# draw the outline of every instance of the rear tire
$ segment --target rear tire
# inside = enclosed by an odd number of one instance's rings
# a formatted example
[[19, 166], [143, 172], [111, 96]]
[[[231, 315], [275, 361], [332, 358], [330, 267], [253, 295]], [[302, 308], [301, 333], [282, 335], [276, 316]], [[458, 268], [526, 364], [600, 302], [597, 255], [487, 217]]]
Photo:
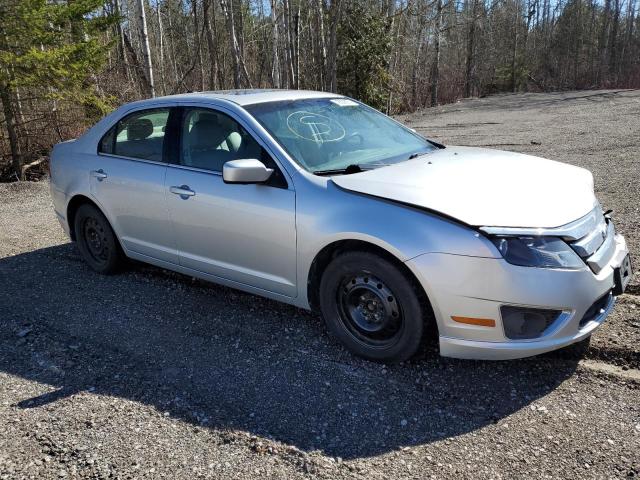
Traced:
[[421, 303], [419, 293], [410, 278], [391, 262], [377, 255], [366, 252], [348, 252], [335, 257], [323, 273], [320, 284], [319, 297], [320, 308], [329, 332], [355, 354], [369, 360], [392, 363], [406, 360], [415, 354], [421, 345], [429, 308]]
[[99, 209], [89, 204], [84, 204], [79, 207], [75, 215], [74, 228], [78, 249], [85, 262], [95, 271], [102, 274], [114, 274], [122, 268], [124, 261], [124, 255], [114, 232], [106, 218]]

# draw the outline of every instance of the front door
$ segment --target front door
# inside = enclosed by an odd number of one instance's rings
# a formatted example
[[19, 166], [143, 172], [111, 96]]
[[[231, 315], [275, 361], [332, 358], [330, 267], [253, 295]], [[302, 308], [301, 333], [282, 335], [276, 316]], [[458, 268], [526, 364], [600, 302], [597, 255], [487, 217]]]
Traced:
[[[175, 232], [180, 265], [255, 288], [288, 296], [296, 296], [296, 260], [295, 191], [288, 184], [281, 170], [261, 145], [233, 118], [216, 110], [201, 108], [183, 108], [179, 133], [179, 158], [177, 164], [168, 166], [165, 184], [168, 208]], [[222, 167], [226, 161], [243, 158], [256, 158], [276, 170], [268, 184], [253, 185], [225, 184], [222, 177]]]

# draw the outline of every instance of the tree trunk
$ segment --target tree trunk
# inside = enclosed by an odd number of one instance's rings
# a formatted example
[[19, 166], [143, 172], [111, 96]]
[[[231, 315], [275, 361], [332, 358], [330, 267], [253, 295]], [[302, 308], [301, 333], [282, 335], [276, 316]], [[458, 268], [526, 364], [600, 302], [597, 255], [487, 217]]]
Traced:
[[123, 37], [125, 46], [130, 55], [138, 77], [143, 90], [149, 92], [152, 88], [148, 78], [145, 74], [144, 67], [140, 62], [131, 42], [127, 34], [123, 31]]
[[420, 30], [418, 36], [418, 43], [416, 51], [416, 54], [412, 68], [412, 87], [411, 106], [413, 110], [418, 109], [418, 77], [419, 67], [421, 64], [420, 60], [422, 51], [423, 40], [422, 39], [424, 26], [421, 18], [420, 23]]
[[295, 88], [295, 76], [294, 59], [295, 55], [293, 43], [294, 43], [291, 25], [292, 21], [291, 16], [291, 11], [290, 0], [283, 0], [283, 14], [286, 45], [285, 52], [285, 56], [287, 71], [287, 83], [290, 88]]
[[610, 47], [610, 51], [609, 66], [610, 72], [615, 76], [618, 70], [618, 38], [620, 14], [620, 9], [621, 9], [619, 0], [614, 0], [614, 12], [613, 19], [611, 27], [609, 43]]
[[140, 40], [146, 76], [148, 81], [149, 89], [149, 93], [151, 97], [155, 97], [155, 87], [149, 42], [144, 1], [145, 0], [138, 0], [138, 5], [140, 25]]
[[518, 39], [519, 34], [518, 30], [520, 17], [519, 7], [520, 3], [520, 0], [516, 0], [515, 5], [515, 10], [513, 28], [513, 46], [511, 62], [511, 78], [510, 82], [511, 84], [510, 89], [514, 94], [517, 90], [517, 75], [516, 71], [517, 65]]
[[198, 68], [199, 74], [199, 91], [205, 91], [204, 76], [204, 70], [202, 58], [202, 48], [201, 43], [200, 28], [198, 20], [197, 0], [192, 0], [192, 5], [194, 28], [194, 43], [196, 50], [196, 60]]
[[173, 72], [174, 81], [174, 85], [177, 86], [179, 79], [180, 75], [178, 70], [177, 59], [176, 61], [175, 42], [174, 36], [173, 34], [174, 30], [172, 22], [172, 16], [170, 13], [167, 17], [168, 21], [169, 29], [168, 39], [169, 43], [169, 52], [170, 60]]
[[[387, 72], [389, 79], [389, 83], [387, 87], [387, 97], [385, 113], [389, 115], [391, 110], [393, 89], [393, 73], [397, 60], [398, 50], [397, 45], [400, 34], [400, 26], [398, 26], [397, 33], [387, 58]], [[385, 34], [390, 37], [393, 35], [393, 30], [396, 22], [394, 21], [395, 17], [395, 0], [387, 0], [386, 11], [386, 23]]]
[[278, 53], [279, 39], [277, 5], [277, 0], [271, 0], [271, 10], [270, 15], [272, 26], [272, 70], [271, 74], [272, 78], [272, 83], [274, 88], [281, 88], [280, 73], [280, 65]]
[[5, 119], [5, 125], [7, 130], [9, 141], [12, 160], [12, 167], [19, 180], [24, 180], [24, 176], [22, 168], [22, 159], [19, 141], [17, 132], [16, 117], [12, 104], [10, 88], [8, 84], [0, 85], [0, 100], [3, 106], [3, 111]]
[[217, 49], [217, 45], [215, 40], [211, 23], [211, 18], [209, 12], [210, 4], [210, 0], [203, 0], [203, 13], [205, 29], [205, 34], [210, 58], [209, 81], [208, 89], [215, 91], [217, 83], [217, 75], [218, 65], [217, 58], [218, 54]]
[[244, 60], [241, 54], [240, 48], [236, 34], [232, 0], [220, 0], [220, 4], [223, 10], [225, 17], [229, 36], [229, 40], [231, 49], [231, 53], [234, 71], [234, 84], [235, 88], [242, 88], [243, 82], [247, 87], [251, 88], [251, 84]]
[[[626, 30], [622, 47], [620, 54], [620, 58], [624, 59], [627, 52], [631, 50], [633, 45], [633, 29], [635, 17], [635, 0], [629, 0], [627, 11], [626, 18], [627, 23]], [[628, 70], [628, 64], [623, 66]], [[621, 65], [621, 74], [623, 65]], [[626, 82], [629, 79], [625, 78]], [[625, 76], [626, 77], [626, 72], [624, 72]]]
[[443, 7], [442, 0], [437, 0], [436, 20], [435, 24], [434, 45], [434, 56], [431, 75], [431, 100], [430, 105], [433, 107], [438, 105], [439, 73], [441, 34], [443, 15]]
[[327, 58], [327, 72], [325, 76], [327, 84], [324, 90], [335, 93], [337, 90], [337, 28], [340, 20], [342, 9], [342, 0], [331, 0], [331, 4], [329, 8], [329, 17], [331, 25], [330, 30], [329, 46]]
[[319, 89], [324, 89], [326, 85], [326, 74], [327, 54], [325, 38], [324, 17], [323, 0], [316, 0], [316, 8], [317, 10], [316, 15], [318, 23], [318, 39], [319, 57], [318, 61], [319, 69]]
[[158, 26], [159, 46], [158, 45], [159, 53], [159, 67], [162, 86], [162, 93], [166, 92], [165, 68], [164, 49], [164, 38], [162, 21], [160, 9], [160, 3], [158, 2], [156, 6], [156, 10]]
[[474, 62], [476, 27], [476, 21], [478, 4], [478, 0], [472, 0], [471, 16], [468, 30], [466, 63], [465, 74], [465, 89], [464, 96], [468, 98], [472, 96], [473, 90], [473, 78]]
[[[122, 23], [118, 21], [116, 24], [116, 31], [118, 38], [118, 46], [120, 57], [122, 60], [122, 67], [128, 81], [132, 81], [132, 78], [128, 61], [126, 47], [125, 48], [124, 36], [122, 27]], [[115, 17], [120, 15], [119, 0], [113, 0], [113, 10]]]
[[295, 89], [300, 89], [300, 54], [299, 50], [300, 44], [300, 2], [298, 2], [297, 11], [294, 16], [293, 20], [294, 22], [294, 31], [295, 37], [293, 45], [294, 59], [295, 59], [294, 66], [295, 79], [294, 86]]
[[608, 44], [611, 10], [611, 0], [605, 0], [602, 23], [599, 41], [599, 58], [598, 81], [598, 87], [602, 86], [603, 82], [603, 77], [606, 76], [604, 71], [608, 62]]
[[590, 40], [588, 44], [588, 49], [587, 54], [589, 65], [589, 83], [592, 85], [596, 83], [596, 58], [594, 41], [595, 37], [596, 23], [596, 0], [590, 0], [590, 7], [591, 13], [590, 20], [589, 31], [588, 35]]
[[579, 78], [579, 71], [581, 52], [582, 24], [582, 7], [581, 0], [576, 0], [576, 15], [577, 17], [575, 23], [574, 40], [574, 46], [572, 55], [573, 57], [573, 88], [578, 90]]
[[245, 58], [245, 39], [244, 20], [244, 16], [242, 10], [242, 4], [243, 0], [239, 0], [235, 3], [231, 0], [231, 8], [235, 8], [234, 15], [234, 21], [236, 24], [236, 35], [238, 40], [239, 50], [242, 58]]

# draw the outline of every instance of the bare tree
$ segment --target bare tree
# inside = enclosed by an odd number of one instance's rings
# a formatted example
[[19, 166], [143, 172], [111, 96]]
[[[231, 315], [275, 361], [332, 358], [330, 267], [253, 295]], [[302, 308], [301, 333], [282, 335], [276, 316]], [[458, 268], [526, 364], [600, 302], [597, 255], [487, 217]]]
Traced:
[[18, 139], [16, 116], [13, 107], [9, 86], [5, 84], [6, 85], [0, 85], [0, 101], [2, 102], [5, 125], [8, 134], [10, 150], [11, 154], [13, 171], [16, 172], [20, 180], [24, 179], [22, 167], [22, 159], [20, 143]]
[[209, 89], [216, 89], [218, 80], [218, 58], [217, 43], [214, 36], [210, 12], [210, 0], [203, 0], [203, 18], [205, 29], [205, 34], [208, 47], [210, 64], [209, 73]]
[[516, 0], [514, 3], [513, 24], [512, 22], [513, 28], [512, 52], [511, 57], [511, 74], [510, 78], [511, 90], [512, 92], [516, 92], [517, 88], [517, 74], [516, 70], [517, 68], [518, 48], [519, 34], [520, 12], [520, 0]]
[[137, 1], [140, 26], [140, 41], [142, 49], [142, 54], [144, 62], [145, 72], [148, 81], [149, 93], [152, 97], [156, 96], [150, 48], [149, 44], [148, 33], [145, 9], [144, 0], [139, 0]]
[[164, 38], [162, 20], [159, 1], [157, 0], [156, 3], [156, 12], [158, 27], [158, 36], [159, 44], [158, 48], [159, 52], [159, 66], [161, 81], [162, 88], [162, 92], [165, 92], [166, 85], [165, 72], [164, 44]]
[[315, 14], [317, 21], [318, 30], [317, 35], [318, 64], [319, 84], [321, 88], [325, 88], [326, 82], [327, 54], [325, 35], [324, 21], [323, 0], [315, 0]]
[[232, 57], [232, 61], [234, 70], [234, 88], [240, 88], [244, 85], [251, 88], [251, 83], [241, 51], [236, 32], [232, 0], [219, 0], [226, 20]]
[[611, 0], [605, 0], [602, 23], [600, 32], [599, 43], [599, 59], [598, 82], [600, 82], [605, 73], [605, 70], [608, 63], [608, 43], [610, 36], [609, 34], [611, 18]]
[[278, 17], [277, 8], [278, 4], [277, 0], [271, 0], [271, 10], [270, 15], [272, 26], [272, 73], [271, 71], [273, 87], [277, 88], [281, 88], [280, 73], [280, 66], [278, 50], [279, 44]]
[[441, 42], [443, 13], [443, 5], [442, 0], [437, 0], [436, 14], [435, 18], [434, 35], [434, 54], [431, 75], [431, 94], [430, 103], [432, 107], [438, 105], [438, 93], [440, 69]]
[[465, 71], [465, 97], [469, 97], [472, 96], [473, 84], [474, 60], [475, 48], [476, 26], [479, 0], [470, 0], [472, 4], [471, 8], [467, 38], [466, 64]]
[[[451, 102], [463, 97], [510, 91], [544, 91], [571, 88], [640, 88], [640, 14], [637, 0], [381, 0], [231, 0], [102, 0], [91, 14], [54, 25], [46, 38], [55, 37], [55, 43], [83, 46], [85, 37], [99, 31], [98, 44], [107, 59], [80, 80], [80, 93], [113, 106], [145, 96], [208, 89], [245, 88], [309, 88], [350, 94], [390, 114]], [[0, 171], [21, 171], [1, 164], [11, 157], [16, 165], [29, 162], [60, 139], [76, 135], [86, 127], [93, 107], [58, 98], [59, 83], [21, 84], [23, 64], [7, 65], [5, 59], [29, 50], [16, 45], [0, 45]], [[45, 2], [0, 1], [0, 31], [9, 36], [12, 16], [5, 13], [11, 5], [46, 6], [46, 10], [95, 2], [60, 0]], [[82, 22], [98, 19], [105, 28], [84, 28]], [[46, 55], [44, 42], [34, 47]]]
[[300, 38], [300, 1], [298, 1], [297, 10], [293, 17], [294, 29], [293, 33], [294, 37], [292, 44], [292, 51], [294, 59], [293, 65], [294, 69], [295, 79], [294, 84], [294, 88], [299, 89], [300, 87]]
[[329, 41], [329, 45], [327, 57], [327, 71], [325, 75], [326, 82], [325, 90], [332, 92], [337, 92], [337, 32], [342, 10], [342, 0], [331, 0], [329, 11], [330, 28]]
[[[116, 25], [116, 29], [118, 40], [118, 55], [122, 60], [122, 67], [127, 79], [130, 81], [132, 79], [128, 62], [126, 49], [124, 41], [124, 37], [122, 25], [119, 21]], [[114, 15], [119, 17], [120, 13], [119, 0], [112, 0], [112, 8]]]

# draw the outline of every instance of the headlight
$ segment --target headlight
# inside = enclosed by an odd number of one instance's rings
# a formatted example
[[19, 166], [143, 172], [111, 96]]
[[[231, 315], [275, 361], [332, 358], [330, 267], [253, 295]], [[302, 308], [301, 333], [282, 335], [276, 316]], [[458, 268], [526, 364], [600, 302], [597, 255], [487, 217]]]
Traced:
[[494, 237], [492, 240], [506, 261], [515, 265], [531, 267], [548, 268], [580, 269], [585, 267], [583, 260], [561, 239], [554, 237]]

